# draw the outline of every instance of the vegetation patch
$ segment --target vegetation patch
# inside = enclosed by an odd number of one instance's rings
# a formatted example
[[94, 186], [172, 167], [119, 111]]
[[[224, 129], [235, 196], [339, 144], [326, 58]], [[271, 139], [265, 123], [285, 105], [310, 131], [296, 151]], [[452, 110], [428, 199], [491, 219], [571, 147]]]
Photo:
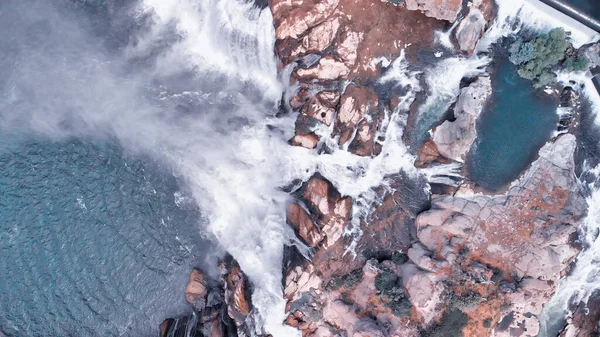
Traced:
[[408, 257], [406, 254], [399, 252], [394, 252], [391, 257], [392, 262], [397, 265], [401, 265], [407, 262], [408, 261]]
[[471, 291], [468, 292], [468, 293], [462, 296], [459, 296], [453, 295], [451, 301], [451, 305], [456, 308], [461, 309], [465, 309], [473, 306], [480, 303], [482, 299], [482, 296], [478, 293]]
[[522, 77], [533, 81], [534, 87], [541, 88], [554, 82], [556, 75], [553, 70], [561, 66], [565, 69], [572, 71], [582, 71], [587, 69], [588, 61], [585, 56], [568, 55], [572, 53], [572, 47], [569, 41], [569, 34], [562, 28], [555, 28], [547, 33], [543, 33], [528, 41], [524, 41], [519, 39], [512, 43], [509, 49], [509, 60], [514, 64], [518, 66], [518, 74]]
[[410, 301], [406, 293], [400, 284], [401, 284], [401, 279], [393, 273], [387, 270], [382, 270], [376, 277], [375, 281], [376, 293], [384, 303], [385, 302], [387, 307], [390, 308], [393, 314], [400, 317], [410, 315], [411, 307]]
[[452, 307], [445, 312], [441, 319], [439, 323], [436, 323], [421, 332], [420, 337], [464, 337], [462, 330], [468, 322], [468, 316], [458, 308], [454, 308]]
[[357, 269], [350, 273], [341, 277], [336, 277], [332, 278], [325, 288], [325, 289], [330, 291], [332, 290], [336, 290], [344, 286], [349, 289], [354, 287], [357, 284], [361, 282], [363, 277], [363, 273], [362, 269]]

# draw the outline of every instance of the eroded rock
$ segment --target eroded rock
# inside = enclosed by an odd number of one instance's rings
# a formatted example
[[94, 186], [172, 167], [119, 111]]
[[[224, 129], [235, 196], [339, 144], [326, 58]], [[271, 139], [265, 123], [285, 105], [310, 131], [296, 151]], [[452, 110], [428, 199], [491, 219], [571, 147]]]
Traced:
[[491, 81], [489, 77], [479, 77], [476, 81], [467, 87], [462, 89], [457, 103], [454, 110], [455, 121], [446, 121], [434, 129], [433, 139], [441, 156], [459, 161], [463, 161], [466, 154], [469, 150], [476, 137], [476, 123], [478, 118], [492, 91], [491, 85]]
[[208, 292], [207, 285], [205, 281], [204, 276], [200, 270], [194, 269], [190, 275], [188, 283], [186, 290], [185, 295], [187, 302], [194, 306], [198, 310], [204, 309], [206, 302], [205, 298]]
[[417, 10], [423, 12], [427, 16], [435, 18], [441, 20], [445, 20], [451, 22], [455, 21], [462, 8], [462, 0], [406, 0], [405, 2], [407, 9], [412, 10]]

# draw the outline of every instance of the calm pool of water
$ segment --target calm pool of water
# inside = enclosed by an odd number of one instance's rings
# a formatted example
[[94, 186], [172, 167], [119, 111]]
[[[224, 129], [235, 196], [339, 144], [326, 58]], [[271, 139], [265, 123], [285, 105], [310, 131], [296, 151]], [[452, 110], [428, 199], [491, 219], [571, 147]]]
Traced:
[[478, 125], [478, 139], [468, 158], [469, 177], [478, 185], [489, 190], [497, 190], [514, 180], [532, 161], [541, 147], [549, 140], [558, 123], [558, 117], [556, 113], [557, 102], [552, 99], [534, 91], [531, 82], [522, 78], [517, 74], [515, 66], [509, 62], [505, 56], [499, 56], [496, 65], [496, 70], [492, 77], [493, 94], [490, 101], [482, 113]]
[[191, 268], [202, 263], [208, 243], [199, 234], [199, 213], [193, 201], [182, 194], [176, 178], [168, 171], [146, 159], [126, 157], [117, 145], [105, 142], [70, 140], [61, 142], [28, 138], [0, 133], [0, 267], [2, 274], [0, 281], [0, 330], [9, 336], [29, 337], [42, 336], [131, 336], [140, 337], [156, 335], [158, 325], [163, 319], [190, 311], [184, 300], [184, 291]]

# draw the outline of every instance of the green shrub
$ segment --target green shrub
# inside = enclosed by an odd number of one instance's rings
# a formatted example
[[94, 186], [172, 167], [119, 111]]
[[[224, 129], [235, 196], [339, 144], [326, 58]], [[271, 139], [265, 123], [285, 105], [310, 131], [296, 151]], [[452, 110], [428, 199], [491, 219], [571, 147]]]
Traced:
[[521, 77], [532, 80], [536, 88], [540, 88], [553, 82], [555, 78], [552, 68], [565, 58], [565, 54], [570, 46], [568, 39], [568, 34], [561, 28], [555, 28], [547, 33], [541, 34], [532, 40], [527, 42], [519, 40], [515, 41], [509, 48], [509, 60], [518, 66], [518, 72]]
[[587, 57], [583, 56], [570, 56], [568, 57], [567, 57], [563, 64], [564, 68], [570, 71], [583, 71], [587, 70], [588, 66], [588, 61]]
[[375, 283], [376, 289], [379, 294], [385, 295], [392, 289], [398, 285], [399, 280], [398, 276], [391, 272], [387, 271], [382, 271], [376, 276]]
[[421, 337], [462, 337], [463, 335], [462, 330], [468, 322], [468, 318], [466, 314], [460, 310], [456, 308], [451, 308], [446, 310], [441, 319], [439, 323], [435, 323], [427, 329], [421, 332]]
[[391, 257], [392, 262], [397, 265], [401, 265], [407, 262], [408, 261], [408, 257], [406, 254], [399, 252], [394, 252]]
[[512, 44], [509, 49], [509, 59], [514, 65], [519, 65], [528, 61], [532, 59], [532, 57], [534, 50], [533, 44], [531, 42], [527, 42], [523, 43], [523, 41], [519, 39]]
[[386, 270], [383, 270], [376, 276], [375, 285], [377, 293], [380, 297], [392, 311], [393, 314], [400, 317], [410, 315], [411, 305], [410, 301], [400, 284], [401, 280], [398, 276], [391, 272]]
[[326, 287], [326, 290], [336, 290], [344, 286], [348, 288], [353, 288], [354, 286], [362, 281], [363, 273], [362, 269], [357, 269], [352, 272], [348, 274], [341, 277], [333, 277]]

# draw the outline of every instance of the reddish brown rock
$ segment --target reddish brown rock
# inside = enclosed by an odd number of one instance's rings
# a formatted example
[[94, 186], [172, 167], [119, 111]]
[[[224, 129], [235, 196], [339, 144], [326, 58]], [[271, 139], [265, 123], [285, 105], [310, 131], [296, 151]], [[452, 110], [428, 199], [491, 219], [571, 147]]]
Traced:
[[[361, 87], [351, 84], [346, 89], [341, 97], [339, 110], [336, 117], [335, 132], [340, 136], [339, 143], [341, 146], [347, 143], [354, 137], [358, 124], [365, 119], [366, 114], [375, 114], [378, 110], [378, 99], [373, 89], [366, 87]], [[365, 121], [366, 130], [365, 134], [359, 136], [362, 142], [368, 142], [372, 140], [374, 131], [370, 130], [368, 121]]]
[[313, 222], [309, 214], [299, 205], [295, 203], [293, 203], [288, 206], [287, 215], [288, 221], [292, 224], [294, 228], [298, 233], [299, 236], [311, 247], [315, 247], [323, 240], [323, 236]]
[[429, 166], [432, 162], [447, 163], [450, 161], [448, 159], [441, 155], [436, 144], [433, 140], [427, 140], [424, 144], [419, 150], [415, 164], [416, 167], [423, 168]]
[[308, 133], [310, 134], [297, 134], [290, 140], [290, 144], [294, 146], [300, 146], [309, 149], [315, 149], [318, 144], [319, 140], [318, 136], [313, 133]]
[[234, 320], [238, 326], [243, 326], [246, 318], [249, 314], [251, 309], [248, 287], [249, 285], [246, 277], [241, 270], [237, 262], [235, 260], [231, 262], [229, 267], [226, 272], [225, 281], [226, 286], [225, 293], [225, 301], [228, 306], [228, 315]]
[[[314, 131], [314, 120], [319, 121], [329, 126], [335, 124], [337, 132], [332, 136], [340, 136], [340, 143], [351, 152], [363, 156], [377, 155], [380, 151], [380, 146], [376, 140], [383, 116], [378, 114], [379, 110], [376, 96], [372, 94], [372, 90], [359, 83], [367, 83], [379, 75], [381, 68], [375, 60], [381, 58], [392, 60], [398, 57], [403, 49], [415, 51], [434, 40], [434, 31], [443, 28], [444, 23], [428, 18], [417, 12], [407, 10], [404, 6], [396, 6], [387, 2], [372, 2], [367, 6], [353, 0], [275, 0], [270, 3], [276, 30], [276, 49], [282, 68], [298, 60], [303, 64], [292, 73], [292, 81], [298, 84], [299, 92], [291, 98], [290, 107], [302, 110], [297, 123], [297, 137], [292, 139], [292, 144], [311, 148], [315, 147], [315, 138], [305, 136]], [[310, 93], [329, 88], [345, 88], [344, 82], [349, 80], [357, 84], [348, 87], [345, 101], [349, 100], [355, 87], [366, 92], [352, 99], [353, 109], [358, 109], [358, 115], [350, 121], [338, 123], [334, 116], [347, 114], [340, 103], [327, 104], [318, 92], [314, 97]], [[339, 92], [333, 92], [332, 101], [339, 101]], [[301, 58], [312, 53], [310, 61], [305, 63]], [[373, 115], [365, 120], [357, 118], [362, 115]]]
[[204, 309], [205, 303], [205, 298], [207, 294], [207, 285], [204, 279], [204, 276], [199, 269], [194, 269], [190, 275], [188, 283], [186, 290], [185, 295], [187, 302], [194, 306], [198, 310]]

